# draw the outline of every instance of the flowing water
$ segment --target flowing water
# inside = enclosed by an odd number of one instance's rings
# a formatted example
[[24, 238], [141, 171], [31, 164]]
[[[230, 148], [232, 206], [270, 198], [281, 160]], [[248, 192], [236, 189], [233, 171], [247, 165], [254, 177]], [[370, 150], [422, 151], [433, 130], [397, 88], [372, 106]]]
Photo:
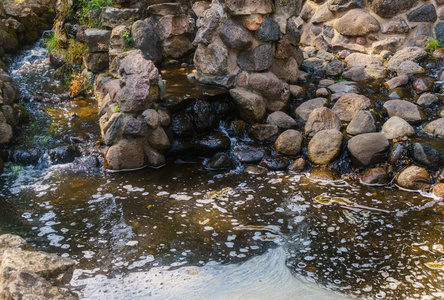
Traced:
[[[0, 202], [0, 232], [19, 234], [37, 249], [59, 254], [77, 260], [78, 264], [69, 288], [85, 299], [332, 299], [351, 298], [374, 299], [444, 299], [444, 274], [443, 203], [427, 195], [379, 187], [365, 187], [356, 182], [337, 181], [329, 182], [312, 180], [309, 175], [278, 172], [256, 175], [245, 173], [241, 167], [233, 171], [211, 172], [203, 169], [201, 159], [177, 160], [160, 169], [147, 169], [123, 173], [104, 173], [95, 143], [100, 139], [97, 118], [97, 105], [94, 99], [66, 100], [64, 82], [53, 77], [53, 70], [44, 63], [46, 53], [40, 43], [11, 59], [9, 72], [22, 92], [23, 103], [31, 112], [31, 121], [24, 125], [12, 151], [5, 151], [11, 161], [1, 177]], [[185, 76], [171, 70], [162, 73], [172, 94], [183, 88], [187, 93], [218, 92], [204, 87], [197, 90], [184, 80]]]

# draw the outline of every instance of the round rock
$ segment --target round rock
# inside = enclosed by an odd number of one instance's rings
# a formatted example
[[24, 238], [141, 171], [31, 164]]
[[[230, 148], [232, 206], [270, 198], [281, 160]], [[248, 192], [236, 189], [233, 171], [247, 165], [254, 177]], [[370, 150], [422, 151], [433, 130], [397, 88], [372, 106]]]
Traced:
[[340, 154], [343, 136], [341, 132], [337, 130], [334, 129], [330, 130], [326, 130], [320, 131], [316, 133], [309, 143], [308, 148], [308, 156], [309, 160], [315, 164], [322, 165], [328, 164], [336, 158]]
[[395, 116], [393, 117], [392, 117], [384, 123], [383, 127], [381, 132], [384, 133], [387, 139], [394, 139], [399, 137], [403, 137], [405, 136], [410, 137], [415, 135], [415, 131], [413, 127], [406, 121], [399, 117]]
[[383, 133], [367, 133], [356, 136], [349, 140], [347, 147], [351, 157], [354, 164], [360, 166], [367, 166], [378, 163], [384, 160], [386, 156], [386, 153], [389, 148], [389, 143]]
[[421, 167], [415, 166], [410, 166], [405, 169], [397, 176], [396, 181], [399, 186], [406, 189], [413, 190], [428, 190], [431, 188], [432, 180], [430, 175], [426, 169]]
[[276, 141], [274, 145], [275, 148], [278, 153], [286, 155], [291, 155], [293, 156], [298, 154], [301, 150], [303, 138], [302, 134], [298, 131], [294, 130], [287, 130], [281, 134]]

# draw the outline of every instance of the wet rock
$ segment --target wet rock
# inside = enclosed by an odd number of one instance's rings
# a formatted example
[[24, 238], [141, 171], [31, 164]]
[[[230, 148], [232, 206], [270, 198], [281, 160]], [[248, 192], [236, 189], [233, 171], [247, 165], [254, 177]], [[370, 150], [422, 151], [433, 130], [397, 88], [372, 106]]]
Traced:
[[196, 154], [202, 156], [206, 157], [210, 157], [219, 152], [222, 152], [230, 149], [231, 143], [230, 139], [224, 134], [220, 132], [213, 132], [215, 133], [210, 133], [196, 138], [195, 140], [194, 147]]
[[280, 156], [281, 157], [274, 157], [266, 158], [261, 161], [260, 166], [272, 171], [279, 171], [286, 170], [289, 165], [290, 162], [288, 158]]
[[367, 111], [358, 111], [354, 116], [353, 118], [347, 127], [347, 128], [346, 132], [352, 135], [357, 135], [365, 133], [375, 132], [376, 128], [375, 121], [371, 112]]
[[237, 137], [242, 137], [245, 133], [247, 129], [247, 125], [244, 121], [240, 120], [235, 120], [231, 122], [230, 127], [230, 132], [231, 132]]
[[444, 183], [439, 183], [435, 185], [433, 189], [433, 193], [436, 197], [443, 198], [444, 198]]
[[401, 118], [396, 116], [395, 116], [393, 117], [392, 117], [384, 123], [383, 127], [381, 132], [384, 133], [387, 139], [395, 139], [395, 138], [407, 136], [408, 137], [414, 136], [416, 134], [414, 129], [408, 122]]
[[345, 94], [339, 98], [331, 110], [338, 116], [341, 121], [347, 122], [351, 121], [356, 113], [361, 110], [364, 110], [373, 105], [370, 99], [362, 95], [357, 94], [353, 93], [348, 93], [350, 94]]
[[290, 92], [291, 96], [292, 96], [297, 99], [299, 98], [303, 98], [305, 96], [305, 92], [304, 88], [296, 85], [289, 85]]
[[268, 170], [262, 167], [258, 166], [254, 166], [250, 165], [251, 166], [247, 166], [244, 171], [248, 174], [257, 175], [263, 174], [267, 174]]
[[146, 165], [157, 168], [163, 166], [165, 163], [165, 158], [163, 154], [149, 146], [147, 142], [143, 145], [143, 149], [145, 154]]
[[444, 137], [444, 118], [440, 118], [429, 123], [424, 127], [424, 131], [427, 133], [437, 136]]
[[162, 127], [157, 127], [156, 129], [152, 130], [150, 134], [148, 136], [148, 141], [153, 148], [157, 150], [164, 150], [169, 149], [171, 145], [168, 137], [165, 131]]
[[357, 90], [356, 84], [355, 82], [347, 81], [344, 81], [333, 84], [327, 88], [334, 94], [341, 95], [348, 93], [355, 93], [359, 92]]
[[318, 132], [322, 130], [335, 129], [340, 130], [342, 125], [340, 120], [338, 116], [331, 110], [325, 107], [320, 107], [322, 108], [317, 108], [313, 110], [310, 114], [305, 126], [305, 135], [312, 137]]
[[427, 94], [422, 94], [417, 101], [417, 104], [423, 107], [428, 107], [433, 106], [433, 105], [438, 103], [439, 102], [439, 98], [435, 95], [434, 94], [426, 93]]
[[418, 93], [419, 94], [424, 92], [431, 91], [433, 88], [434, 81], [433, 79], [429, 77], [424, 77], [426, 78], [420, 78], [416, 79], [413, 83], [413, 87], [417, 94]]
[[436, 24], [434, 29], [436, 38], [439, 40], [442, 40], [444, 37], [444, 22], [440, 22]]
[[333, 129], [331, 130], [326, 130], [320, 131], [314, 135], [308, 145], [308, 156], [309, 160], [315, 164], [323, 165], [328, 164], [336, 158], [340, 154], [343, 136], [341, 132], [337, 130]]
[[81, 155], [79, 149], [72, 145], [68, 145], [70, 146], [62, 146], [49, 150], [49, 156], [53, 164], [62, 164], [69, 163], [73, 162], [75, 158]]
[[284, 112], [277, 111], [269, 115], [266, 122], [269, 124], [278, 126], [281, 129], [288, 129], [296, 127], [297, 125], [296, 121]]
[[328, 7], [332, 12], [344, 11], [352, 9], [363, 8], [365, 5], [363, 1], [361, 0], [333, 0], [328, 2]]
[[239, 144], [241, 145], [238, 145], [233, 148], [233, 152], [239, 160], [240, 161], [244, 163], [252, 163], [261, 161], [265, 156], [269, 155], [270, 151], [270, 150], [263, 146], [253, 145], [243, 144]]
[[132, 25], [131, 30], [132, 40], [136, 49], [139, 49], [155, 63], [159, 63], [162, 58], [162, 44], [160, 38], [153, 25], [152, 22], [138, 20]]
[[303, 140], [303, 136], [302, 135], [299, 131], [293, 130], [286, 130], [279, 136], [274, 145], [276, 152], [281, 154], [294, 156], [295, 155], [299, 154], [301, 150]]
[[386, 152], [389, 148], [389, 143], [383, 133], [366, 133], [354, 137], [348, 141], [347, 147], [353, 162], [356, 165], [364, 167], [384, 161], [386, 156]]
[[406, 155], [407, 154], [407, 150], [404, 144], [399, 143], [395, 143], [392, 147], [389, 153], [388, 158], [388, 162], [393, 165], [396, 166], [397, 166]]
[[437, 170], [442, 165], [443, 159], [443, 155], [437, 150], [428, 144], [426, 143], [414, 143], [409, 147], [409, 152], [414, 161], [431, 169]]
[[384, 168], [380, 167], [376, 167], [368, 170], [363, 173], [360, 179], [363, 184], [370, 185], [384, 185], [388, 183], [389, 181], [388, 175]]
[[407, 14], [407, 20], [410, 22], [435, 22], [437, 19], [437, 15], [435, 7], [432, 3], [427, 3], [413, 10]]
[[89, 28], [85, 30], [85, 35], [86, 43], [88, 47], [89, 51], [89, 53], [98, 52], [107, 52], [108, 50], [111, 32], [111, 31], [107, 30], [95, 29]]
[[422, 59], [426, 58], [428, 54], [427, 53], [423, 48], [417, 47], [407, 47], [397, 51], [389, 61], [387, 65], [387, 68], [392, 71], [396, 71], [400, 64], [408, 60], [415, 62], [421, 61]]
[[110, 170], [123, 170], [141, 168], [144, 164], [144, 152], [141, 141], [137, 140], [129, 140], [125, 139], [119, 141], [118, 144], [111, 146], [108, 150], [105, 156], [104, 167]]
[[10, 125], [14, 128], [19, 125], [20, 121], [18, 113], [17, 113], [12, 106], [8, 105], [3, 105], [1, 108], [3, 112], [3, 114], [6, 120], [6, 123]]
[[245, 27], [230, 19], [225, 22], [220, 31], [220, 36], [222, 40], [229, 48], [233, 48], [239, 50], [244, 50], [249, 49], [252, 45], [253, 39], [249, 31]]
[[385, 18], [391, 18], [416, 6], [419, 0], [375, 0], [370, 3], [371, 9], [379, 16]]
[[187, 137], [192, 136], [193, 132], [193, 127], [191, 119], [187, 114], [182, 112], [182, 113], [177, 114], [173, 115], [172, 119], [171, 128], [174, 134], [179, 137]]
[[406, 85], [409, 81], [410, 80], [408, 76], [406, 75], [402, 75], [395, 77], [385, 82], [384, 85], [387, 89], [392, 90], [393, 90], [401, 86], [402, 86]]
[[384, 103], [384, 107], [387, 111], [389, 117], [397, 116], [403, 119], [412, 124], [417, 124], [424, 120], [425, 117], [420, 107], [410, 102], [403, 100], [389, 100]]
[[373, 79], [370, 75], [366, 73], [365, 68], [366, 67], [357, 66], [359, 67], [353, 67], [348, 70], [344, 72], [343, 71], [343, 76], [348, 79], [350, 79], [357, 82], [361, 82], [368, 81], [372, 79]]
[[290, 97], [290, 93], [288, 85], [280, 80], [277, 76], [270, 72], [266, 72], [262, 73], [255, 73], [251, 74], [249, 79], [248, 84], [251, 89], [264, 97], [267, 109], [271, 111], [275, 111], [282, 110], [287, 104]]
[[239, 66], [242, 70], [258, 72], [268, 70], [271, 66], [273, 62], [274, 54], [274, 50], [271, 44], [262, 44], [249, 51], [242, 54], [238, 56], [237, 62]]
[[340, 175], [339, 174], [336, 170], [323, 167], [315, 167], [310, 171], [309, 178], [313, 180], [332, 181], [334, 181], [340, 179]]
[[192, 139], [188, 138], [174, 138], [172, 142], [171, 146], [166, 154], [171, 157], [180, 156], [184, 156], [191, 155], [193, 151], [191, 151], [193, 146], [192, 141]]
[[195, 130], [199, 133], [203, 133], [217, 128], [219, 124], [219, 119], [213, 107], [207, 102], [203, 100], [197, 100], [192, 107], [190, 113], [192, 122], [193, 122]]
[[257, 123], [262, 121], [265, 116], [266, 112], [266, 106], [263, 97], [257, 94], [241, 88], [230, 89], [230, 94], [235, 104], [241, 118], [249, 123]]
[[366, 12], [359, 10], [351, 10], [343, 16], [335, 21], [334, 28], [341, 34], [347, 36], [363, 36], [373, 32], [379, 32], [380, 28], [379, 22], [373, 16]]
[[328, 62], [327, 62], [324, 60], [319, 58], [313, 57], [314, 58], [309, 58], [303, 61], [302, 67], [306, 70], [321, 74], [325, 73], [328, 67]]
[[277, 137], [279, 133], [279, 129], [277, 126], [268, 124], [256, 124], [251, 127], [249, 132], [249, 136], [255, 140], [261, 142], [274, 142]]
[[279, 24], [277, 22], [270, 18], [264, 18], [262, 23], [261, 25], [255, 33], [255, 36], [257, 40], [266, 42], [277, 41], [280, 39], [281, 33]]
[[105, 27], [113, 28], [119, 25], [130, 26], [133, 22], [133, 20], [139, 17], [139, 9], [134, 9], [124, 8], [126, 9], [111, 7], [104, 7], [102, 10], [102, 26]]
[[218, 169], [216, 170], [225, 169], [231, 169], [235, 164], [233, 160], [228, 154], [222, 153], [217, 153], [206, 163], [206, 167], [212, 169]]
[[289, 168], [289, 171], [301, 171], [305, 170], [308, 166], [308, 164], [305, 160], [305, 159], [301, 157], [299, 158], [298, 158], [293, 162]]
[[408, 60], [403, 62], [398, 66], [398, 67], [396, 71], [398, 75], [403, 75], [416, 74], [425, 73], [425, 69], [420, 66], [416, 63], [412, 61]]
[[382, 29], [381, 32], [385, 34], [401, 34], [408, 33], [410, 29], [410, 28], [406, 21], [401, 17], [398, 17], [394, 18], [385, 24]]
[[416, 166], [410, 166], [405, 169], [397, 176], [396, 181], [399, 186], [406, 189], [413, 190], [430, 190], [432, 182], [430, 175], [426, 169]]

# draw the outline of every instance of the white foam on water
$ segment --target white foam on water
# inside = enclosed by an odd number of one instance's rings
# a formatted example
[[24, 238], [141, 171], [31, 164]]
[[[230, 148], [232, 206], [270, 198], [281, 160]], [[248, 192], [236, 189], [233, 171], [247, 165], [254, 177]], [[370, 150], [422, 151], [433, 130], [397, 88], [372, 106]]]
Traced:
[[81, 299], [190, 299], [240, 299], [245, 300], [268, 299], [329, 300], [346, 298], [329, 291], [321, 289], [313, 284], [299, 279], [293, 276], [285, 265], [285, 250], [281, 248], [271, 249], [261, 256], [255, 257], [241, 264], [222, 265], [214, 263], [209, 263], [202, 267], [184, 267], [174, 270], [169, 270], [169, 267], [156, 267], [147, 272], [136, 272], [116, 278], [107, 278], [101, 275], [81, 280], [82, 274], [87, 273], [81, 270], [76, 270], [71, 285], [75, 287], [83, 287]]

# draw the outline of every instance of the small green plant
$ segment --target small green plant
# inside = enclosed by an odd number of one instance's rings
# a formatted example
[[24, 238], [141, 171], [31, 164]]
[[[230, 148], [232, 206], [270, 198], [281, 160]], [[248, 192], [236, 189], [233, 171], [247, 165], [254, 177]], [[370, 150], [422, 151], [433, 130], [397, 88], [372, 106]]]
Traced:
[[337, 82], [342, 82], [347, 81], [343, 76], [340, 76]]
[[434, 38], [429, 37], [427, 40], [426, 49], [427, 50], [431, 52], [435, 51], [436, 49], [440, 47], [441, 41]]
[[118, 113], [120, 112], [120, 109], [118, 105], [117, 105], [113, 108], [113, 112]]
[[79, 22], [90, 27], [94, 27], [99, 28], [102, 26], [101, 22], [100, 13], [103, 7], [113, 6], [114, 2], [113, 0], [80, 0], [76, 3]]
[[44, 42], [46, 46], [47, 51], [50, 53], [52, 52], [59, 47], [60, 43], [60, 39], [59, 36], [54, 33], [52, 33], [46, 38], [45, 38]]
[[123, 49], [126, 53], [127, 50], [128, 52], [131, 46], [132, 46], [133, 40], [132, 36], [131, 31], [132, 26], [128, 26], [126, 30], [123, 35], [124, 42]]

